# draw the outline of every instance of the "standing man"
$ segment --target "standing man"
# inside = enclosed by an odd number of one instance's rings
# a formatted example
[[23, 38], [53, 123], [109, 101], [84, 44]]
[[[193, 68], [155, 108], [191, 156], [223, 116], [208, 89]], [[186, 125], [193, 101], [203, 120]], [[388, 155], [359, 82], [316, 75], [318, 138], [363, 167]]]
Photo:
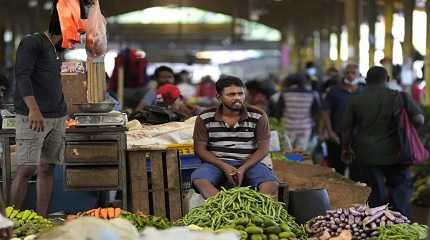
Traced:
[[54, 165], [62, 159], [64, 147], [66, 106], [63, 95], [60, 74], [59, 46], [61, 46], [62, 36], [57, 11], [54, 7], [48, 31], [29, 35], [23, 38], [17, 50], [15, 70], [16, 82], [15, 106], [16, 112], [16, 131], [17, 173], [12, 185], [12, 202], [17, 208], [21, 208], [27, 191], [27, 182], [33, 175], [37, 173], [37, 194], [36, 211], [43, 216], [47, 215], [53, 189]]
[[[394, 121], [394, 112], [398, 110], [400, 106], [399, 101], [402, 97], [400, 92], [389, 89], [386, 85], [389, 79], [387, 72], [383, 67], [373, 67], [368, 70], [366, 81], [369, 87], [361, 93], [351, 97], [345, 112], [343, 122], [342, 153], [344, 159], [350, 147], [354, 150], [356, 157], [355, 161], [359, 162], [362, 169], [363, 180], [372, 190], [369, 199], [370, 206], [374, 207], [389, 203], [394, 210], [399, 211], [405, 216], [410, 217], [410, 200], [412, 193], [412, 180], [408, 165], [402, 164], [399, 157], [399, 153], [400, 145], [397, 126]], [[410, 118], [415, 125], [424, 125], [424, 117], [418, 106], [407, 96], [404, 106]]]
[[[328, 160], [330, 167], [334, 168], [338, 173], [343, 175], [345, 173], [346, 165], [341, 160], [341, 150], [340, 139], [342, 120], [346, 107], [350, 97], [362, 90], [360, 82], [358, 67], [356, 64], [348, 64], [345, 69], [344, 74], [345, 77], [341, 83], [331, 88], [325, 98], [323, 115], [325, 124], [329, 139], [327, 142], [328, 154]], [[356, 177], [354, 172], [350, 172], [354, 175], [350, 176], [354, 179]]]
[[203, 196], [206, 199], [216, 194], [218, 191], [217, 187], [221, 185], [227, 180], [231, 185], [240, 186], [243, 184], [254, 187], [263, 193], [275, 198], [277, 197], [278, 185], [278, 181], [271, 169], [271, 161], [268, 154], [270, 139], [270, 133], [268, 121], [266, 114], [261, 110], [257, 108], [244, 105], [245, 97], [245, 90], [243, 82], [238, 78], [231, 76], [225, 76], [216, 83], [217, 97], [221, 104], [218, 107], [207, 110], [198, 116], [195, 124], [194, 135], [195, 150], [197, 154], [204, 163], [196, 170], [192, 173], [191, 180], [193, 185]]

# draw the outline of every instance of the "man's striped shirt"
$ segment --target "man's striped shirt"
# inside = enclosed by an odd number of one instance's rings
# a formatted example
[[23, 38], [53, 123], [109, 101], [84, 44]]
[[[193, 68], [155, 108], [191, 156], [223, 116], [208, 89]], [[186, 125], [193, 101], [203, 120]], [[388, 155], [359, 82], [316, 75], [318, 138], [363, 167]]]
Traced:
[[[194, 144], [202, 143], [207, 144], [207, 149], [211, 152], [218, 158], [222, 160], [239, 161], [245, 161], [258, 149], [258, 142], [266, 141], [270, 141], [270, 133], [267, 115], [261, 110], [252, 106], [248, 106], [242, 111], [240, 119], [236, 125], [232, 127], [228, 126], [222, 119], [222, 107], [207, 110], [197, 117], [194, 133]], [[261, 161], [271, 168], [271, 160], [269, 154]]]

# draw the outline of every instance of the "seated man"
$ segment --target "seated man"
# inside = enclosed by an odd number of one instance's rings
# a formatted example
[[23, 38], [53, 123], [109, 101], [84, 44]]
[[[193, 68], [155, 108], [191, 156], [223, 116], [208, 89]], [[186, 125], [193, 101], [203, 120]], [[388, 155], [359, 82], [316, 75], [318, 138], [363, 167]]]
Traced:
[[225, 76], [216, 83], [217, 96], [220, 103], [219, 107], [210, 109], [205, 111], [197, 117], [194, 132], [194, 141], [196, 153], [204, 163], [192, 173], [191, 180], [193, 185], [206, 199], [218, 193], [217, 187], [228, 181], [231, 185], [238, 186], [244, 185], [256, 188], [261, 192], [277, 199], [278, 181], [271, 169], [271, 161], [268, 153], [270, 142], [270, 133], [268, 119], [265, 113], [257, 108], [244, 105], [245, 97], [245, 90], [243, 82], [238, 78], [230, 76]]

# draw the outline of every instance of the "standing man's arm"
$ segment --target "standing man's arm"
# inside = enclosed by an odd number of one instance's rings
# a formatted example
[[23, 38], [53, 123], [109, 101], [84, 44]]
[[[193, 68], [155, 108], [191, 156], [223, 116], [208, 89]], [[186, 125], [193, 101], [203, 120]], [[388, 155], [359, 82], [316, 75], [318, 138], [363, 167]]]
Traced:
[[419, 128], [423, 126], [425, 122], [425, 118], [423, 113], [419, 106], [413, 101], [409, 94], [405, 93], [401, 93], [404, 94], [405, 94], [404, 101], [405, 107], [409, 117], [412, 119], [412, 122], [416, 128]]
[[16, 75], [17, 90], [23, 98], [25, 103], [29, 110], [28, 116], [29, 120], [29, 127], [35, 131], [39, 132], [44, 130], [43, 117], [34, 96], [31, 78], [32, 73], [33, 73], [40, 49], [39, 43], [35, 41], [28, 37], [25, 37], [21, 42], [17, 50], [16, 56], [15, 77]]
[[352, 134], [354, 126], [354, 116], [353, 99], [351, 98], [347, 105], [345, 112], [343, 116], [342, 131], [342, 138], [341, 136], [342, 141], [341, 146], [342, 144], [342, 150], [341, 159], [344, 161], [348, 161], [347, 157], [352, 144]]
[[324, 100], [323, 110], [322, 114], [323, 120], [323, 124], [327, 130], [329, 138], [336, 142], [336, 143], [340, 144], [340, 139], [339, 137], [333, 129], [330, 117], [332, 109], [334, 108], [335, 100], [333, 96], [333, 89], [331, 89], [327, 95]]
[[207, 148], [209, 136], [203, 120], [198, 116], [196, 119], [193, 136], [195, 152], [198, 157], [203, 161], [213, 165], [217, 167], [222, 170], [225, 174], [228, 180], [229, 181], [234, 184], [233, 178], [232, 176], [236, 174], [237, 170], [236, 168], [226, 163], [218, 158], [211, 152]]

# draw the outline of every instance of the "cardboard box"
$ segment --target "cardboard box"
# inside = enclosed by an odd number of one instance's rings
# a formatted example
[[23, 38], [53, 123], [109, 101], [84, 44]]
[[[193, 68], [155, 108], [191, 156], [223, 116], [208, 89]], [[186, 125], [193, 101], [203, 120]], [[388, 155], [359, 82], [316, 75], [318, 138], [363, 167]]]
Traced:
[[68, 109], [68, 114], [79, 112], [74, 104], [87, 103], [87, 77], [85, 73], [72, 74], [74, 75], [66, 74], [61, 75], [62, 80], [63, 92]]

